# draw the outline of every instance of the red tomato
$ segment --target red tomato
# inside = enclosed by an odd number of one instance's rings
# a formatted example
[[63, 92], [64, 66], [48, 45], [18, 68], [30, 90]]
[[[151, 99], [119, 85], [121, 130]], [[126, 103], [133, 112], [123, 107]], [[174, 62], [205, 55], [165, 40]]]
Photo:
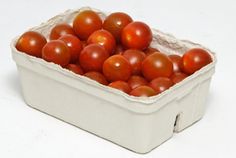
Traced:
[[169, 57], [173, 64], [173, 71], [176, 72], [181, 72], [181, 68], [183, 67], [182, 64], [182, 57], [178, 55], [173, 55], [175, 54], [167, 56]]
[[158, 77], [170, 77], [172, 75], [173, 71], [173, 65], [170, 59], [165, 54], [158, 52], [156, 53], [155, 53], [146, 57], [142, 64], [142, 72], [145, 78], [150, 81]]
[[122, 55], [125, 50], [121, 44], [118, 44], [115, 49], [114, 54], [117, 54]]
[[136, 88], [130, 92], [130, 95], [138, 97], [150, 97], [156, 95], [156, 93], [151, 87], [147, 86], [140, 86]]
[[42, 58], [47, 61], [49, 62], [53, 62], [54, 63], [62, 66], [63, 67], [64, 67], [69, 64], [70, 58], [71, 57], [69, 49], [66, 44], [62, 41], [58, 40], [53, 40], [49, 42], [43, 47], [42, 54]]
[[149, 86], [153, 88], [157, 93], [158, 94], [168, 89], [175, 84], [168, 78], [164, 77], [159, 77], [153, 80], [149, 83]]
[[140, 75], [141, 73], [141, 71], [142, 63], [146, 56], [143, 51], [133, 49], [130, 49], [126, 50], [123, 54], [123, 55], [129, 62], [132, 68], [132, 74], [135, 75]]
[[79, 61], [80, 64], [84, 71], [85, 69], [86, 73], [88, 71], [101, 71], [104, 62], [109, 56], [108, 52], [101, 46], [97, 44], [90, 44], [83, 49], [80, 54]]
[[117, 43], [118, 42], [120, 41], [121, 33], [124, 27], [133, 21], [131, 17], [125, 13], [120, 12], [116, 12], [111, 14], [105, 19], [103, 24], [103, 28], [113, 34], [113, 35], [116, 39]]
[[161, 52], [157, 49], [152, 47], [148, 47], [144, 52], [146, 53], [146, 56], [148, 56], [156, 52]]
[[106, 85], [108, 85], [108, 82], [104, 76], [104, 75], [98, 72], [94, 71], [91, 71], [86, 73], [83, 75], [91, 79], [96, 81], [101, 84]]
[[79, 65], [75, 64], [68, 64], [66, 67], [67, 69], [77, 74], [82, 75], [83, 75], [83, 71], [81, 67]]
[[123, 81], [117, 81], [110, 83], [109, 86], [110, 87], [120, 90], [128, 94], [130, 93], [131, 89], [127, 82]]
[[62, 36], [68, 34], [75, 35], [75, 33], [73, 29], [69, 24], [63, 23], [61, 24], [59, 24], [53, 27], [51, 31], [49, 36], [50, 40], [56, 40], [60, 38]]
[[82, 46], [81, 42], [77, 37], [73, 35], [67, 34], [68, 35], [64, 35], [60, 38], [58, 39], [61, 40], [66, 43], [70, 51], [71, 57], [71, 61], [69, 62], [73, 63], [77, 62], [81, 51], [82, 50]]
[[152, 40], [152, 34], [151, 30], [148, 25], [144, 24], [146, 23], [138, 22], [133, 22], [129, 24], [123, 29], [121, 36], [121, 40], [123, 45], [128, 48], [143, 50], [147, 48], [150, 44]]
[[87, 39], [93, 32], [102, 28], [102, 21], [98, 14], [95, 12], [91, 10], [86, 10], [81, 12], [75, 17], [75, 18], [73, 22], [73, 27], [75, 32], [81, 40], [87, 40]]
[[134, 89], [140, 86], [143, 86], [148, 84], [148, 83], [143, 77], [139, 76], [131, 76], [128, 81], [128, 83], [132, 90], [133, 89]]
[[180, 82], [187, 77], [189, 76], [185, 74], [180, 72], [176, 72], [178, 73], [175, 73], [170, 77], [173, 83], [175, 83], [175, 84]]
[[39, 33], [33, 31], [29, 31], [27, 32], [26, 32], [22, 35], [21, 36], [18, 40], [16, 44], [16, 49], [22, 52], [24, 52], [32, 56], [39, 57], [43, 56], [42, 55], [42, 49], [47, 42], [46, 38], [42, 35]]
[[89, 36], [87, 43], [90, 44], [98, 44], [102, 46], [106, 49], [109, 54], [112, 54], [115, 48], [116, 44], [116, 42], [112, 34], [109, 32], [105, 30], [98, 30], [94, 32]]
[[195, 49], [191, 49], [184, 54], [182, 58], [183, 66], [183, 71], [187, 74], [192, 74], [206, 65], [212, 62], [212, 59], [208, 52], [200, 48], [193, 48]]
[[129, 78], [131, 74], [131, 66], [128, 61], [129, 60], [125, 59], [122, 55], [113, 55], [106, 60], [103, 65], [103, 72], [106, 78], [110, 81], [119, 81], [117, 80], [127, 81]]

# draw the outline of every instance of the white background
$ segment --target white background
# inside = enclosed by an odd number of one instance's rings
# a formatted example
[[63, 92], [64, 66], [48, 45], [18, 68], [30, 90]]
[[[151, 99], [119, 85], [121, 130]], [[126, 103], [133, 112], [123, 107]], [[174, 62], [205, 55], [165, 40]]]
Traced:
[[[176, 157], [187, 158], [213, 157], [214, 158], [235, 158], [236, 154], [236, 91], [236, 0], [178, 0], [174, 1], [166, 0], [138, 0], [111, 0], [107, 1], [89, 0], [49, 0], [1, 0], [0, 3], [0, 111], [0, 158], [7, 158], [79, 158], [91, 157], [116, 158], [157, 157], [164, 158]], [[154, 28], [157, 28], [165, 32], [169, 32], [182, 39], [188, 39], [202, 44], [208, 47], [217, 53], [218, 60], [216, 72], [213, 78], [208, 97], [206, 113], [203, 119], [196, 124], [182, 132], [174, 135], [174, 137], [147, 155], [138, 155], [111, 143], [65, 123], [32, 109], [25, 104], [22, 97], [18, 75], [15, 64], [11, 58], [11, 53], [9, 45], [11, 39], [15, 36], [22, 33], [29, 27], [35, 26], [57, 14], [71, 8], [79, 8], [83, 6], [91, 6], [102, 10], [111, 12], [116, 11], [123, 11], [128, 13], [135, 19], [144, 21]]]

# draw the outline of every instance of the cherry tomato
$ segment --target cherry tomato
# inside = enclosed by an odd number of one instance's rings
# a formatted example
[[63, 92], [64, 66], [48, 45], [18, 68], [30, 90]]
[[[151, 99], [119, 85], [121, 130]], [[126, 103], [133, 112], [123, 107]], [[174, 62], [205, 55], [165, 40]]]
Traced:
[[148, 84], [148, 83], [143, 77], [139, 76], [131, 76], [128, 81], [128, 83], [132, 90], [133, 89], [134, 89], [140, 86], [143, 86]]
[[157, 93], [158, 94], [168, 89], [175, 84], [168, 78], [164, 77], [159, 77], [153, 80], [149, 83], [149, 86], [153, 88]]
[[110, 87], [120, 90], [128, 94], [130, 93], [131, 89], [127, 82], [123, 81], [117, 81], [110, 83], [109, 86]]
[[75, 18], [73, 22], [73, 26], [74, 30], [78, 37], [82, 40], [87, 40], [87, 39], [93, 32], [102, 28], [102, 21], [98, 14], [95, 12], [91, 10], [87, 10], [80, 12]]
[[138, 22], [133, 22], [129, 24], [123, 29], [121, 36], [121, 40], [123, 45], [128, 48], [143, 50], [147, 48], [150, 44], [152, 40], [152, 34], [151, 30], [148, 25], [144, 24], [146, 23]]
[[130, 92], [130, 95], [138, 97], [150, 97], [156, 95], [156, 93], [151, 87], [147, 86], [140, 86], [134, 89]]
[[94, 32], [89, 36], [87, 43], [90, 44], [94, 44], [92, 43], [98, 44], [102, 46], [106, 49], [109, 54], [112, 54], [115, 48], [116, 44], [116, 42], [112, 34], [109, 32], [105, 30], [98, 30]]
[[85, 69], [86, 73], [88, 71], [101, 71], [104, 62], [109, 56], [108, 52], [101, 46], [97, 44], [90, 44], [83, 49], [80, 54], [79, 61], [80, 64], [84, 71]]
[[148, 56], [156, 52], [161, 52], [157, 49], [152, 47], [148, 47], [144, 52], [146, 53], [146, 56]]
[[158, 52], [156, 53], [155, 53], [146, 57], [142, 64], [142, 72], [145, 78], [150, 81], [158, 77], [170, 77], [172, 75], [173, 71], [173, 65], [170, 59], [165, 54]]
[[104, 76], [104, 75], [98, 72], [94, 71], [91, 71], [86, 73], [83, 75], [91, 79], [96, 81], [101, 84], [106, 85], [108, 85], [108, 82]]
[[115, 49], [114, 54], [122, 55], [125, 50], [121, 44], [118, 44]]
[[81, 67], [79, 65], [75, 64], [68, 64], [66, 67], [67, 69], [77, 74], [82, 75], [83, 75], [83, 71]]
[[175, 73], [170, 77], [173, 83], [175, 84], [180, 82], [187, 77], [189, 76], [185, 74], [180, 72], [176, 72], [178, 73]]
[[71, 57], [69, 49], [65, 43], [63, 41], [59, 40], [53, 40], [49, 42], [43, 47], [42, 54], [42, 58], [49, 62], [52, 62], [61, 65], [63, 67], [64, 67], [69, 64], [70, 58]]
[[208, 52], [200, 48], [193, 48], [195, 49], [191, 49], [184, 54], [182, 58], [183, 66], [183, 71], [187, 74], [192, 74], [206, 65], [212, 62], [212, 59]]
[[133, 21], [131, 17], [125, 13], [120, 12], [116, 12], [111, 14], [105, 19], [103, 24], [103, 28], [111, 33], [112, 33], [118, 43], [120, 41], [121, 33], [124, 27]]
[[77, 62], [81, 51], [82, 50], [82, 46], [81, 42], [77, 37], [73, 35], [67, 34], [68, 35], [64, 35], [58, 39], [61, 40], [66, 43], [70, 51], [71, 57], [71, 61], [69, 62], [73, 63]]
[[106, 78], [110, 81], [119, 81], [117, 80], [127, 81], [129, 78], [131, 74], [131, 66], [126, 58], [125, 58], [121, 55], [113, 55], [106, 60], [103, 65], [103, 72]]
[[183, 67], [182, 64], [182, 57], [178, 55], [173, 55], [175, 54], [167, 56], [169, 57], [173, 64], [173, 71], [176, 72], [181, 72], [181, 68]]
[[39, 57], [43, 56], [42, 55], [42, 49], [47, 42], [46, 38], [44, 36], [39, 33], [33, 31], [29, 31], [27, 32], [26, 32], [22, 35], [21, 36], [18, 40], [16, 44], [16, 47], [18, 51], [24, 52], [32, 56]]
[[51, 31], [49, 36], [50, 40], [56, 40], [60, 38], [62, 36], [68, 34], [75, 35], [75, 33], [72, 27], [73, 26], [69, 26], [71, 25], [64, 23], [60, 23], [62, 24], [59, 24], [53, 27]]
[[146, 56], [143, 51], [133, 49], [130, 49], [126, 50], [123, 54], [123, 55], [129, 62], [132, 68], [132, 74], [135, 75], [140, 75], [141, 73], [141, 71], [142, 63]]

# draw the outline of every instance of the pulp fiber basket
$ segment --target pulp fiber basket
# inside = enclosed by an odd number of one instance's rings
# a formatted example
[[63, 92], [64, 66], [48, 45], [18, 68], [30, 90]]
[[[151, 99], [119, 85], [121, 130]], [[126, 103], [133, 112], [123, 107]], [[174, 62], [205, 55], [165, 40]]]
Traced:
[[[181, 131], [203, 117], [205, 108], [205, 103], [212, 75], [214, 74], [216, 61], [214, 53], [200, 45], [187, 41], [179, 40], [172, 36], [153, 29], [154, 38], [151, 45], [161, 51], [167, 54], [177, 54], [181, 55], [188, 50], [195, 47], [206, 49], [212, 56], [213, 62], [193, 74], [159, 95], [148, 98], [141, 98], [130, 96], [120, 91], [100, 84], [83, 76], [78, 75], [55, 64], [47, 62], [42, 59], [30, 56], [16, 50], [15, 45], [18, 37], [13, 40], [11, 44], [13, 58], [15, 61], [19, 72], [22, 88], [24, 100], [30, 106], [57, 118], [117, 144], [138, 153], [147, 153], [167, 140], [172, 137], [173, 133]], [[79, 12], [90, 8], [82, 8], [77, 10], [69, 10], [52, 18], [39, 26], [33, 28], [30, 30], [38, 31], [48, 38], [51, 28], [59, 23], [66, 22], [71, 24], [74, 18]], [[95, 9], [91, 9], [97, 12], [103, 19], [107, 14]]]

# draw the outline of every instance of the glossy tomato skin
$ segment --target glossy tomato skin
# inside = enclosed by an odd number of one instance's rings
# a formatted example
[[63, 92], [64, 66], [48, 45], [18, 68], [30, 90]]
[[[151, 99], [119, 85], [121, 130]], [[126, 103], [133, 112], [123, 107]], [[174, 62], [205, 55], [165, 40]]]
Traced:
[[47, 42], [46, 38], [44, 36], [37, 32], [31, 31], [27, 31], [29, 32], [26, 32], [22, 35], [21, 36], [18, 40], [16, 44], [16, 46], [17, 50], [21, 51], [32, 56], [39, 57], [43, 56], [42, 55], [42, 49]]
[[178, 55], [172, 54], [173, 55], [168, 55], [168, 56], [172, 62], [173, 64], [173, 71], [176, 72], [181, 72], [182, 66], [183, 68], [182, 63], [182, 57]]
[[87, 46], [81, 51], [79, 59], [79, 62], [81, 66], [85, 72], [92, 71], [102, 71], [102, 67], [104, 62], [109, 56], [108, 52], [101, 46], [97, 44], [91, 44]]
[[183, 66], [183, 71], [187, 74], [192, 74], [198, 70], [212, 62], [212, 59], [209, 53], [206, 51], [200, 48], [195, 48], [191, 49], [184, 54], [182, 58]]
[[128, 81], [128, 83], [132, 90], [133, 89], [134, 89], [141, 86], [148, 85], [148, 84], [147, 80], [140, 76], [134, 76], [136, 75], [132, 76], [131, 76]]
[[70, 58], [71, 57], [69, 49], [65, 43], [63, 41], [59, 40], [53, 40], [49, 42], [43, 47], [42, 54], [42, 58], [47, 61], [49, 62], [53, 62], [54, 63], [62, 66], [63, 67], [64, 67], [69, 64]]
[[94, 32], [89, 36], [89, 37], [87, 41], [88, 44], [98, 44], [102, 46], [106, 49], [109, 54], [113, 54], [113, 52], [116, 46], [116, 42], [115, 39], [111, 33], [105, 30], [98, 30]]
[[172, 75], [173, 71], [173, 65], [170, 59], [165, 54], [158, 52], [155, 53], [150, 55], [146, 57], [142, 64], [142, 72], [145, 78], [150, 81], [158, 77], [170, 77]]
[[127, 48], [129, 48], [143, 50], [149, 47], [150, 44], [152, 40], [152, 32], [148, 25], [142, 22], [133, 22], [129, 24], [122, 30], [121, 39], [122, 44]]
[[156, 95], [156, 93], [151, 87], [147, 86], [140, 86], [134, 89], [130, 92], [130, 95], [138, 97], [150, 97]]
[[156, 92], [158, 94], [168, 89], [175, 84], [168, 78], [164, 77], [159, 77], [153, 80], [149, 83], [149, 86], [153, 88]]
[[50, 40], [56, 40], [60, 38], [60, 37], [68, 34], [75, 35], [76, 35], [72, 27], [73, 26], [69, 26], [71, 25], [64, 23], [60, 23], [62, 24], [59, 24], [53, 27], [51, 31], [49, 36]]
[[82, 45], [81, 41], [77, 37], [73, 35], [68, 34], [66, 35], [65, 35], [59, 38], [59, 40], [61, 40], [66, 43], [66, 44], [68, 47], [70, 51], [71, 57], [70, 63], [74, 63], [78, 61], [79, 56], [82, 49]]
[[120, 12], [117, 12], [113, 13], [108, 16], [107, 17], [104, 21], [103, 25], [103, 29], [104, 29], [110, 32], [115, 38], [117, 42], [120, 42], [121, 34], [122, 31], [125, 26], [126, 26], [133, 21], [131, 17], [125, 13]]
[[75, 64], [68, 64], [66, 67], [67, 69], [77, 74], [81, 75], [85, 74], [84, 73], [82, 69], [79, 65]]
[[187, 77], [188, 77], [188, 75], [180, 72], [176, 72], [178, 73], [174, 73], [170, 78], [174, 84], [181, 82], [181, 81]]
[[115, 81], [121, 80], [122, 81], [127, 81], [131, 75], [131, 66], [128, 61], [129, 60], [125, 59], [122, 55], [113, 55], [106, 60], [103, 65], [103, 73], [108, 80], [112, 82]]
[[142, 63], [146, 56], [142, 51], [134, 49], [129, 49], [127, 50], [123, 53], [123, 55], [129, 62], [132, 68], [132, 75], [140, 75], [142, 72], [141, 73]]
[[148, 56], [156, 52], [161, 52], [157, 49], [152, 47], [147, 47], [149, 48], [145, 49], [145, 51], [144, 51], [146, 55], [147, 56]]
[[90, 10], [86, 10], [81, 12], [75, 17], [75, 18], [73, 22], [73, 28], [78, 37], [82, 40], [87, 40], [88, 38], [93, 32], [102, 28], [102, 21], [98, 14], [95, 12]]
[[104, 75], [99, 72], [93, 71], [91, 71], [86, 73], [83, 75], [91, 79], [96, 81], [101, 84], [106, 85], [108, 85], [108, 82], [104, 76]]
[[130, 93], [131, 89], [128, 83], [124, 81], [115, 81], [111, 83], [110, 82], [109, 87], [111, 87], [117, 89], [124, 92], [128, 94]]

